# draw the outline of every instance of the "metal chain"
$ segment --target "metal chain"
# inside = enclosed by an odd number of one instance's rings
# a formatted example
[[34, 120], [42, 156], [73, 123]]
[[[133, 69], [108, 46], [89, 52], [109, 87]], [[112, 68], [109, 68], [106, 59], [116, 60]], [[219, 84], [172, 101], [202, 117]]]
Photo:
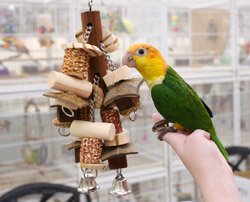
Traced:
[[91, 33], [93, 26], [91, 25], [87, 25], [87, 28], [86, 28], [84, 36], [82, 41], [85, 45], [87, 43]]
[[[90, 100], [90, 120], [91, 122], [95, 122], [95, 117], [94, 104], [95, 106], [94, 100], [95, 98], [93, 94]], [[100, 76], [96, 74], [94, 76], [94, 85], [98, 85], [99, 83]]]
[[92, 10], [93, 0], [89, 0], [88, 3], [90, 13]]
[[116, 69], [115, 66], [108, 53], [103, 42], [100, 43], [100, 48], [104, 55], [109, 66], [109, 68], [112, 72], [113, 71]]

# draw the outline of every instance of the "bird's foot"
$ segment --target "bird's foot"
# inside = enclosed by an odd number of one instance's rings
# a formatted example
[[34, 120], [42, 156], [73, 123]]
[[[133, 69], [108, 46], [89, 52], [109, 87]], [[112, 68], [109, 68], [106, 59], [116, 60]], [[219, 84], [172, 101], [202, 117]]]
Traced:
[[152, 126], [152, 131], [155, 132], [159, 132], [160, 134], [158, 135], [158, 139], [161, 141], [163, 141], [163, 137], [166, 133], [171, 132], [175, 132], [175, 128], [171, 126], [170, 128], [169, 126], [169, 122], [165, 119], [163, 119], [155, 123], [153, 127]]

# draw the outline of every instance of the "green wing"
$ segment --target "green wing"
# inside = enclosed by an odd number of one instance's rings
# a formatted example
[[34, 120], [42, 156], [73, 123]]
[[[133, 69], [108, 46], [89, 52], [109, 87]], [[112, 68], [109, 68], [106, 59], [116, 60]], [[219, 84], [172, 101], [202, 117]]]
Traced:
[[155, 106], [161, 115], [166, 119], [174, 123], [178, 123], [187, 129], [192, 131], [196, 129], [202, 129], [209, 132], [216, 134], [210, 116], [210, 114], [206, 108], [202, 100], [201, 99], [191, 86], [190, 86], [170, 67], [168, 67], [167, 73], [164, 80], [162, 84], [155, 85], [151, 91], [152, 98], [154, 102]]
[[155, 106], [158, 111], [164, 118], [173, 123], [177, 123], [181, 125], [185, 128], [191, 131], [198, 129], [202, 129], [210, 133], [211, 138], [216, 144], [224, 156], [228, 161], [228, 155], [225, 149], [217, 136], [210, 116], [212, 117], [212, 113], [208, 106], [205, 104], [192, 87], [187, 84], [169, 65], [165, 78], [162, 83], [154, 86], [151, 91], [151, 95]]

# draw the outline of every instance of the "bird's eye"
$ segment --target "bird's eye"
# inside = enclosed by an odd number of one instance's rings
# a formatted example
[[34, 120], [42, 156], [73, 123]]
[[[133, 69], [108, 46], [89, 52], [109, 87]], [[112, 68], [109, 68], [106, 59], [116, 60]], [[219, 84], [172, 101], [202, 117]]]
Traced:
[[136, 53], [137, 56], [145, 56], [147, 53], [146, 49], [142, 48], [141, 48], [137, 50]]

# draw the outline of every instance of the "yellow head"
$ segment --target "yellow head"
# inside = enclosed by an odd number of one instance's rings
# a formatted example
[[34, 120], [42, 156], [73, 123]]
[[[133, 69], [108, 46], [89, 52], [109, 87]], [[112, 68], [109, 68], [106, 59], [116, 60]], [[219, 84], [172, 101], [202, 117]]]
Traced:
[[130, 46], [124, 56], [122, 61], [123, 65], [126, 65], [130, 67], [135, 67], [146, 80], [147, 84], [151, 87], [156, 84], [162, 81], [162, 80], [165, 76], [166, 72], [167, 64], [161, 54], [157, 49], [150, 45], [144, 44], [135, 44], [131, 46]]

